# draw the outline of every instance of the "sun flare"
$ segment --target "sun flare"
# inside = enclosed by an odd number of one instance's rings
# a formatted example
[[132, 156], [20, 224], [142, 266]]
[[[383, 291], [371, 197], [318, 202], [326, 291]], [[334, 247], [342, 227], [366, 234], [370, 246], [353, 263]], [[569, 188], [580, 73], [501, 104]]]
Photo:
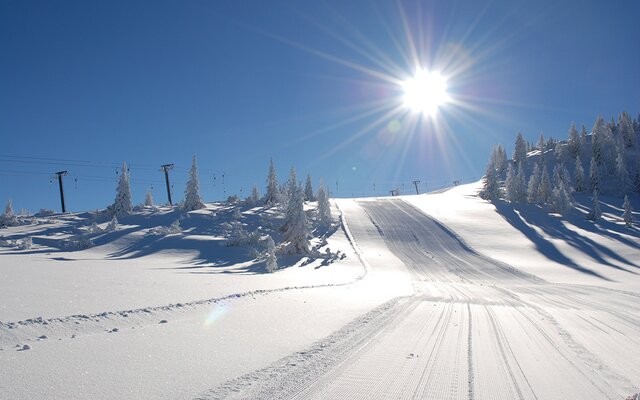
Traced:
[[434, 71], [418, 70], [414, 76], [406, 80], [402, 84], [402, 88], [404, 92], [403, 101], [404, 106], [415, 112], [418, 112], [428, 116], [434, 116], [437, 112], [439, 108], [451, 100], [448, 90], [447, 79], [438, 72]]

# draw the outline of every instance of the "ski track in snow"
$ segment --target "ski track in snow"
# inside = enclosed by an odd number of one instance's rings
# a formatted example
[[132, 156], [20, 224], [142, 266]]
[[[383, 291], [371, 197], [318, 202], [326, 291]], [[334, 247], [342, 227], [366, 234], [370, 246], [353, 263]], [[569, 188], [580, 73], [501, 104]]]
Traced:
[[50, 339], [72, 339], [84, 334], [93, 334], [98, 332], [115, 333], [120, 329], [113, 326], [123, 327], [138, 326], [149, 324], [165, 323], [178, 312], [187, 312], [214, 304], [218, 304], [243, 298], [253, 297], [289, 291], [345, 286], [353, 284], [365, 278], [369, 270], [369, 266], [355, 242], [342, 212], [340, 212], [340, 220], [342, 229], [363, 266], [363, 272], [353, 279], [345, 282], [329, 283], [310, 285], [290, 286], [272, 289], [259, 289], [212, 298], [158, 306], [152, 306], [134, 309], [102, 312], [93, 314], [77, 314], [63, 317], [47, 318], [38, 317], [12, 322], [0, 322], [0, 350], [46, 334]]
[[[637, 392], [640, 381], [640, 307], [637, 294], [584, 285], [550, 283], [478, 253], [442, 224], [402, 200], [386, 199], [359, 203], [391, 252], [402, 261], [411, 273], [416, 294], [407, 298], [397, 298], [364, 315], [305, 351], [288, 356], [266, 368], [230, 381], [201, 395], [198, 399], [423, 399], [621, 399]], [[367, 269], [379, 267], [374, 259], [367, 260], [366, 255], [375, 253], [375, 247], [365, 239], [349, 234], [351, 242]], [[569, 319], [589, 326], [588, 342], [576, 337], [580, 332], [562, 324]], [[608, 365], [604, 359], [609, 351], [628, 355], [627, 365]], [[355, 218], [353, 223], [366, 223]]]

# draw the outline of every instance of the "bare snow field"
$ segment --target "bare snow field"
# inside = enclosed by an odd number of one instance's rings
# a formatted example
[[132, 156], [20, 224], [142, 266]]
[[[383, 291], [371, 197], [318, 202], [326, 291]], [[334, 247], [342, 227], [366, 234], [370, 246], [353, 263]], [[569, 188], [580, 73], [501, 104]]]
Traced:
[[[594, 224], [577, 215], [562, 219], [527, 206], [515, 209], [491, 204], [477, 198], [478, 183], [435, 194], [397, 198], [335, 200], [334, 215], [341, 214], [341, 226], [322, 241], [319, 233], [314, 240], [321, 252], [326, 246], [347, 256], [334, 262], [279, 256], [280, 271], [264, 273], [264, 262], [247, 254], [247, 246], [224, 247], [225, 235], [218, 227], [234, 218], [231, 210], [215, 204], [180, 219], [180, 232], [157, 234], [154, 228], [168, 226], [180, 216], [169, 209], [141, 212], [121, 221], [117, 229], [92, 235], [94, 246], [83, 250], [61, 250], [58, 244], [90, 226], [90, 213], [51, 217], [51, 222], [8, 228], [1, 232], [4, 240], [34, 239], [32, 249], [0, 247], [0, 399], [142, 398], [147, 399], [338, 399], [624, 399], [640, 391], [640, 231], [619, 223], [619, 207], [602, 197], [604, 220]], [[254, 214], [263, 209], [244, 209], [240, 220], [252, 229], [264, 221]], [[101, 230], [108, 221], [98, 220]]]

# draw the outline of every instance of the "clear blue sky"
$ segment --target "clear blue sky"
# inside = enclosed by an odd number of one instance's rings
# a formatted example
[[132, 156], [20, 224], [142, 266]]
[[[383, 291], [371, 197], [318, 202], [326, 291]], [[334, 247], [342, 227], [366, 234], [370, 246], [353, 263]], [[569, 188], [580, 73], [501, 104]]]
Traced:
[[[263, 191], [268, 162], [272, 156], [283, 181], [293, 165], [301, 176], [324, 177], [336, 196], [369, 195], [398, 187], [409, 193], [412, 179], [421, 179], [421, 191], [459, 179], [466, 181], [482, 176], [491, 147], [500, 142], [511, 151], [517, 130], [534, 142], [539, 133], [564, 139], [571, 121], [591, 127], [599, 112], [608, 118], [625, 110], [636, 116], [640, 110], [640, 3], [636, 1], [398, 1], [95, 1], [0, 1], [0, 202], [13, 197], [15, 207], [59, 209], [57, 186], [48, 184], [52, 172], [66, 168], [71, 173], [64, 181], [70, 210], [100, 209], [113, 201], [117, 163], [131, 162], [134, 202], [142, 203], [146, 189], [153, 184], [156, 201], [166, 201], [159, 164], [174, 162], [178, 168], [171, 172], [175, 197], [181, 200], [191, 155], [198, 155], [202, 193], [207, 201], [241, 193], [246, 196], [254, 183]], [[442, 109], [435, 119], [419, 118], [397, 109], [400, 93], [396, 81], [412, 75], [415, 60], [448, 75], [453, 102]]]

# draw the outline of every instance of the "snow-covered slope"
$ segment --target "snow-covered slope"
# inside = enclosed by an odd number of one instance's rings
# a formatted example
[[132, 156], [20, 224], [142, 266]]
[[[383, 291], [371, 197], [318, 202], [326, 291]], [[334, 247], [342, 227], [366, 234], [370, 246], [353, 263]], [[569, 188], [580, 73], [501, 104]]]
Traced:
[[[345, 398], [621, 398], [640, 391], [640, 297], [640, 232], [620, 223], [619, 199], [602, 197], [605, 219], [596, 223], [586, 221], [579, 212], [566, 219], [533, 206], [494, 205], [478, 198], [480, 182], [435, 194], [389, 199], [338, 200], [341, 228], [316, 233], [315, 246], [346, 254], [346, 258], [329, 263], [322, 258], [279, 257], [282, 269], [273, 274], [265, 273], [264, 261], [246, 246], [226, 247], [235, 221], [240, 220], [247, 232], [259, 230], [278, 239], [279, 218], [260, 208], [243, 207], [240, 217], [235, 207], [217, 203], [187, 214], [168, 209], [146, 210], [121, 220], [116, 230], [105, 229], [110, 219], [89, 213], [52, 217], [53, 222], [2, 229], [4, 241], [33, 237], [32, 249], [4, 248], [0, 254], [0, 384], [7, 398]], [[63, 240], [89, 230], [95, 246], [78, 252], [58, 248]], [[181, 230], [170, 233], [166, 228], [179, 219]]]
[[[428, 213], [450, 228], [472, 247], [486, 255], [552, 282], [591, 284], [627, 290], [638, 290], [640, 286], [640, 230], [636, 227], [627, 228], [622, 220], [621, 198], [603, 196], [600, 198], [604, 219], [595, 223], [585, 218], [591, 199], [585, 195], [576, 194], [577, 208], [571, 215], [563, 216], [548, 213], [538, 206], [525, 204], [512, 205], [502, 200], [492, 204], [476, 196], [481, 188], [481, 181], [473, 184], [459, 186], [437, 195], [405, 196], [405, 200]], [[635, 210], [640, 210], [640, 198], [632, 195], [631, 200]], [[635, 212], [635, 221], [640, 220], [640, 213]]]

